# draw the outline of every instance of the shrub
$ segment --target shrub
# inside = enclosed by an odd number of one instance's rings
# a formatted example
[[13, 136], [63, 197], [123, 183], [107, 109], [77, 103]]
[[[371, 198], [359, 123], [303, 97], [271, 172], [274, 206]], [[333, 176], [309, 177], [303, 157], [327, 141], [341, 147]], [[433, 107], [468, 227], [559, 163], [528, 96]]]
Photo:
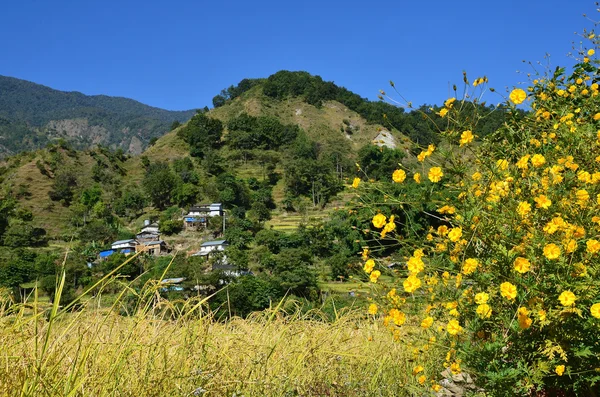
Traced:
[[[447, 154], [432, 155], [436, 149], [431, 147], [417, 156], [423, 165], [422, 183], [432, 190], [456, 191], [457, 199], [451, 202], [439, 202], [437, 213], [448, 224], [429, 231], [423, 240], [415, 243], [398, 278], [390, 285], [385, 285], [387, 294], [380, 304], [385, 311], [384, 323], [398, 336], [408, 324], [424, 328], [418, 340], [410, 339], [420, 349], [427, 349], [436, 344], [448, 348], [438, 367], [429, 369], [425, 386], [437, 389], [440, 370], [448, 367], [457, 375], [464, 367], [486, 391], [493, 395], [529, 395], [538, 391], [547, 395], [556, 392], [596, 395], [600, 378], [600, 285], [597, 280], [600, 270], [600, 171], [598, 151], [600, 147], [600, 90], [594, 79], [600, 71], [593, 48], [583, 53], [570, 76], [560, 67], [553, 73], [537, 77], [527, 89], [513, 89], [508, 98], [509, 118], [504, 126], [479, 143], [471, 131], [483, 115], [466, 118], [460, 115], [467, 98], [449, 98], [438, 114], [448, 121], [445, 138], [457, 147]], [[396, 221], [378, 212], [371, 221], [377, 234], [395, 233]], [[378, 282], [381, 271], [371, 258], [364, 263], [371, 282]], [[486, 86], [487, 78], [477, 78], [468, 93], [472, 99]], [[524, 115], [515, 108], [527, 100], [531, 100], [531, 111]], [[394, 173], [393, 178], [397, 183], [414, 184], [408, 177]], [[411, 242], [403, 241], [407, 253]]]

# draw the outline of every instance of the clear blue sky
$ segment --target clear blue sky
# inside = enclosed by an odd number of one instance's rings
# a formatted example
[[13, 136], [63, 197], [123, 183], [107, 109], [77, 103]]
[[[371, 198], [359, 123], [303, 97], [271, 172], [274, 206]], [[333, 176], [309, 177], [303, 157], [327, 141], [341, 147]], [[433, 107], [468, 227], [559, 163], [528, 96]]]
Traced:
[[[379, 89], [387, 90], [389, 80], [393, 80], [403, 95], [416, 104], [441, 102], [447, 97], [452, 83], [461, 83], [463, 69], [473, 78], [486, 73], [492, 86], [501, 91], [527, 79], [516, 70], [531, 71], [521, 60], [541, 61], [548, 51], [554, 65], [570, 64], [566, 55], [571, 49], [571, 43], [580, 39], [573, 33], [592, 26], [581, 14], [587, 13], [593, 18], [598, 17], [592, 0], [428, 1], [290, 1], [174, 0], [168, 1], [142, 0], [14, 0], [3, 2], [0, 20], [0, 74], [28, 80], [62, 90], [133, 98], [149, 105], [176, 110], [212, 106], [212, 97], [222, 89], [247, 77], [265, 77], [279, 70], [306, 70], [371, 99], [376, 99]], [[490, 102], [498, 102], [498, 96], [488, 96]]]

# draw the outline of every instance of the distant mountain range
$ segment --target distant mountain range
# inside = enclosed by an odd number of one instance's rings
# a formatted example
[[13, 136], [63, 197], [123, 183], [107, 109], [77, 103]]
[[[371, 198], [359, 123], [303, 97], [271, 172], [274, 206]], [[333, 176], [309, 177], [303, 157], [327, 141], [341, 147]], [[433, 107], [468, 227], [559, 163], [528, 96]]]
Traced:
[[23, 151], [38, 149], [53, 141], [62, 138], [68, 140], [75, 148], [86, 148], [96, 145], [103, 145], [122, 149], [133, 154], [142, 153], [152, 138], [164, 135], [174, 121], [185, 122], [195, 114], [195, 110], [179, 111], [170, 111], [149, 106], [131, 99], [101, 95], [88, 96], [78, 92], [65, 92], [27, 81], [0, 75], [0, 158]]

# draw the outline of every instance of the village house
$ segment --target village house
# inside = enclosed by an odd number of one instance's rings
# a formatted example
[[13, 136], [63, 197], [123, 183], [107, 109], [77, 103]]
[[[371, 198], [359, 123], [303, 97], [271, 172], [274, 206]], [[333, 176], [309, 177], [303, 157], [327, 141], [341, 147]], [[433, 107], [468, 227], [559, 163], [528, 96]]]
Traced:
[[191, 256], [203, 256], [210, 257], [210, 255], [219, 252], [223, 252], [229, 244], [226, 240], [217, 240], [213, 241], [208, 241], [201, 244], [199, 251]]
[[111, 244], [111, 249], [115, 251], [115, 252], [119, 252], [125, 254], [127, 254], [134, 253], [139, 243], [134, 239], [128, 239], [126, 240], [122, 240], [116, 241]]
[[160, 240], [160, 236], [159, 225], [155, 222], [151, 224], [149, 220], [144, 220], [144, 226], [136, 236], [136, 238], [140, 243], [143, 242], [156, 241]]
[[115, 253], [122, 253], [126, 255], [136, 252], [136, 247], [138, 246], [138, 242], [134, 239], [129, 239], [125, 240], [114, 241], [111, 245], [111, 249], [100, 251], [99, 255], [100, 259], [106, 259], [111, 255]]
[[184, 228], [187, 230], [197, 230], [206, 227], [208, 223], [208, 219], [212, 217], [219, 216], [223, 216], [223, 207], [221, 203], [214, 203], [210, 204], [197, 205], [190, 207], [189, 211], [184, 217]]
[[153, 256], [157, 256], [165, 254], [169, 252], [168, 248], [165, 242], [161, 240], [155, 241], [147, 241], [142, 243], [137, 246], [137, 251], [146, 253]]

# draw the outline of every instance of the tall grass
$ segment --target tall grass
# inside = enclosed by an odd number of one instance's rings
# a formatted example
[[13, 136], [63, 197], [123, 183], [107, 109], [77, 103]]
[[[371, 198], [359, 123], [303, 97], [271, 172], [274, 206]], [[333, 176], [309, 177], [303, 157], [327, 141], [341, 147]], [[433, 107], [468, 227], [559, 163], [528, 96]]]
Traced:
[[[116, 281], [106, 278], [85, 302], [79, 300], [80, 307], [75, 311], [71, 305], [61, 308], [57, 304], [44, 308], [37, 298], [37, 291], [24, 303], [12, 304], [0, 296], [0, 391], [1, 395], [46, 396], [163, 396], [170, 395], [193, 396], [393, 396], [410, 394], [406, 386], [413, 382], [411, 357], [413, 353], [391, 339], [389, 332], [366, 319], [363, 312], [349, 311], [339, 313], [333, 322], [321, 319], [318, 312], [284, 314], [279, 306], [253, 315], [246, 319], [234, 318], [224, 322], [215, 320], [215, 315], [206, 309], [206, 297], [176, 302], [164, 301], [158, 293], [159, 283], [149, 283], [136, 296], [133, 308], [125, 297], [134, 293], [130, 286], [124, 285], [121, 293], [109, 309], [101, 306], [103, 288]], [[60, 280], [56, 303], [59, 299], [64, 275]], [[130, 315], [121, 315], [126, 307], [130, 308]]]

